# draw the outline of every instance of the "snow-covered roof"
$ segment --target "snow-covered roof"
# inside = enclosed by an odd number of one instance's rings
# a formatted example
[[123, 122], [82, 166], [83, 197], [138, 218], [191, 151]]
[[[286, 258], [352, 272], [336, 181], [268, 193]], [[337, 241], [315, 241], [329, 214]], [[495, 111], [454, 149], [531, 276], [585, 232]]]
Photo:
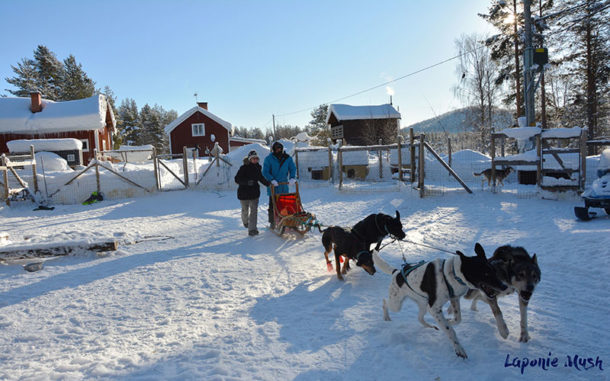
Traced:
[[81, 140], [69, 138], [60, 138], [56, 139], [26, 139], [12, 140], [6, 143], [10, 153], [24, 153], [30, 151], [30, 146], [34, 146], [34, 150], [37, 152], [44, 151], [60, 151], [81, 150], [83, 144]]
[[354, 106], [343, 104], [331, 104], [329, 108], [328, 115], [326, 121], [328, 123], [333, 113], [338, 121], [347, 120], [376, 119], [400, 119], [401, 117], [400, 113], [390, 104], [376, 105]]
[[254, 143], [258, 143], [264, 145], [266, 144], [266, 141], [262, 139], [246, 138], [238, 136], [233, 136], [228, 140], [242, 143], [248, 143], [250, 144]]
[[516, 127], [514, 128], [508, 128], [501, 131], [500, 132], [508, 137], [520, 140], [528, 139], [537, 135], [541, 133], [541, 128], [537, 127]]
[[192, 115], [197, 112], [199, 112], [218, 123], [229, 131], [231, 131], [232, 125], [228, 122], [222, 119], [205, 109], [197, 106], [190, 109], [181, 115], [176, 119], [167, 125], [164, 129], [166, 134], [168, 135], [179, 125]]
[[45, 99], [42, 100], [43, 110], [32, 114], [30, 109], [31, 103], [31, 98], [15, 97], [0, 98], [0, 133], [10, 134], [32, 134], [77, 131], [95, 130], [102, 129], [106, 124], [106, 115], [109, 110], [112, 120], [112, 129], [114, 129], [115, 121], [113, 114], [104, 95], [100, 94], [91, 97], [77, 100], [57, 102]]
[[579, 127], [575, 127], [571, 128], [555, 128], [547, 130], [542, 131], [542, 138], [573, 138], [581, 136], [582, 129]]

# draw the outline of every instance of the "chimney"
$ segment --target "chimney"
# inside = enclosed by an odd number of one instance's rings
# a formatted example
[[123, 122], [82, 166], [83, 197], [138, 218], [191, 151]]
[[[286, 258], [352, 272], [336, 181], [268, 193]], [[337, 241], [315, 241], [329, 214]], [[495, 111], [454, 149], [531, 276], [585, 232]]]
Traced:
[[208, 103], [206, 102], [197, 102], [198, 106], [206, 110], [208, 110]]
[[42, 106], [41, 93], [37, 91], [32, 91], [31, 93], [30, 91], [31, 101], [31, 106], [30, 108], [32, 113], [34, 113], [42, 111]]

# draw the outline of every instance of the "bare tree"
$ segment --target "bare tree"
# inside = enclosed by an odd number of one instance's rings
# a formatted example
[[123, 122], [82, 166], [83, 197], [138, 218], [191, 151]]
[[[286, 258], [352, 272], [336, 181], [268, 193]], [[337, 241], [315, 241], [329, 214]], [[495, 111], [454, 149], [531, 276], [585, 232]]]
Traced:
[[473, 126], [479, 135], [479, 146], [482, 151], [486, 150], [490, 141], [490, 135], [493, 131], [493, 121], [494, 111], [502, 90], [496, 84], [495, 79], [498, 75], [498, 68], [491, 58], [490, 49], [483, 44], [487, 37], [474, 34], [472, 35], [462, 35], [456, 42], [456, 47], [460, 56], [460, 61], [456, 69], [459, 80], [458, 84], [454, 87], [454, 92], [464, 105], [469, 107], [472, 117]]

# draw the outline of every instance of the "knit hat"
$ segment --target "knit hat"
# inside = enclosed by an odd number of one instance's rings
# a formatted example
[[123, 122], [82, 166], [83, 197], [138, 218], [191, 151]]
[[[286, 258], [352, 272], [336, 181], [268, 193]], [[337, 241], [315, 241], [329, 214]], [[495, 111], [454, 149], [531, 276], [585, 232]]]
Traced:
[[276, 141], [272, 146], [272, 151], [275, 152], [277, 148], [281, 148], [283, 151], [283, 144], [278, 141]]
[[259, 157], [256, 151], [254, 150], [253, 150], [249, 152], [247, 157], [249, 161], [250, 160], [253, 158], [259, 158]]

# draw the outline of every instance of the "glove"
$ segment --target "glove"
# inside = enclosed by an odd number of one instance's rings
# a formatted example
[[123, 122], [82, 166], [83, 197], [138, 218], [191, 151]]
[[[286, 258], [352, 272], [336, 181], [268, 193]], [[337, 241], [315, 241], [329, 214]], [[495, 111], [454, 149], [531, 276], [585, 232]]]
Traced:
[[289, 185], [293, 186], [296, 182], [296, 179], [292, 178], [290, 179], [289, 180]]
[[276, 180], [272, 180], [271, 183], [274, 187], [277, 187], [279, 185], [277, 181]]
[[247, 183], [248, 186], [254, 186], [256, 182], [253, 180], [248, 180]]

